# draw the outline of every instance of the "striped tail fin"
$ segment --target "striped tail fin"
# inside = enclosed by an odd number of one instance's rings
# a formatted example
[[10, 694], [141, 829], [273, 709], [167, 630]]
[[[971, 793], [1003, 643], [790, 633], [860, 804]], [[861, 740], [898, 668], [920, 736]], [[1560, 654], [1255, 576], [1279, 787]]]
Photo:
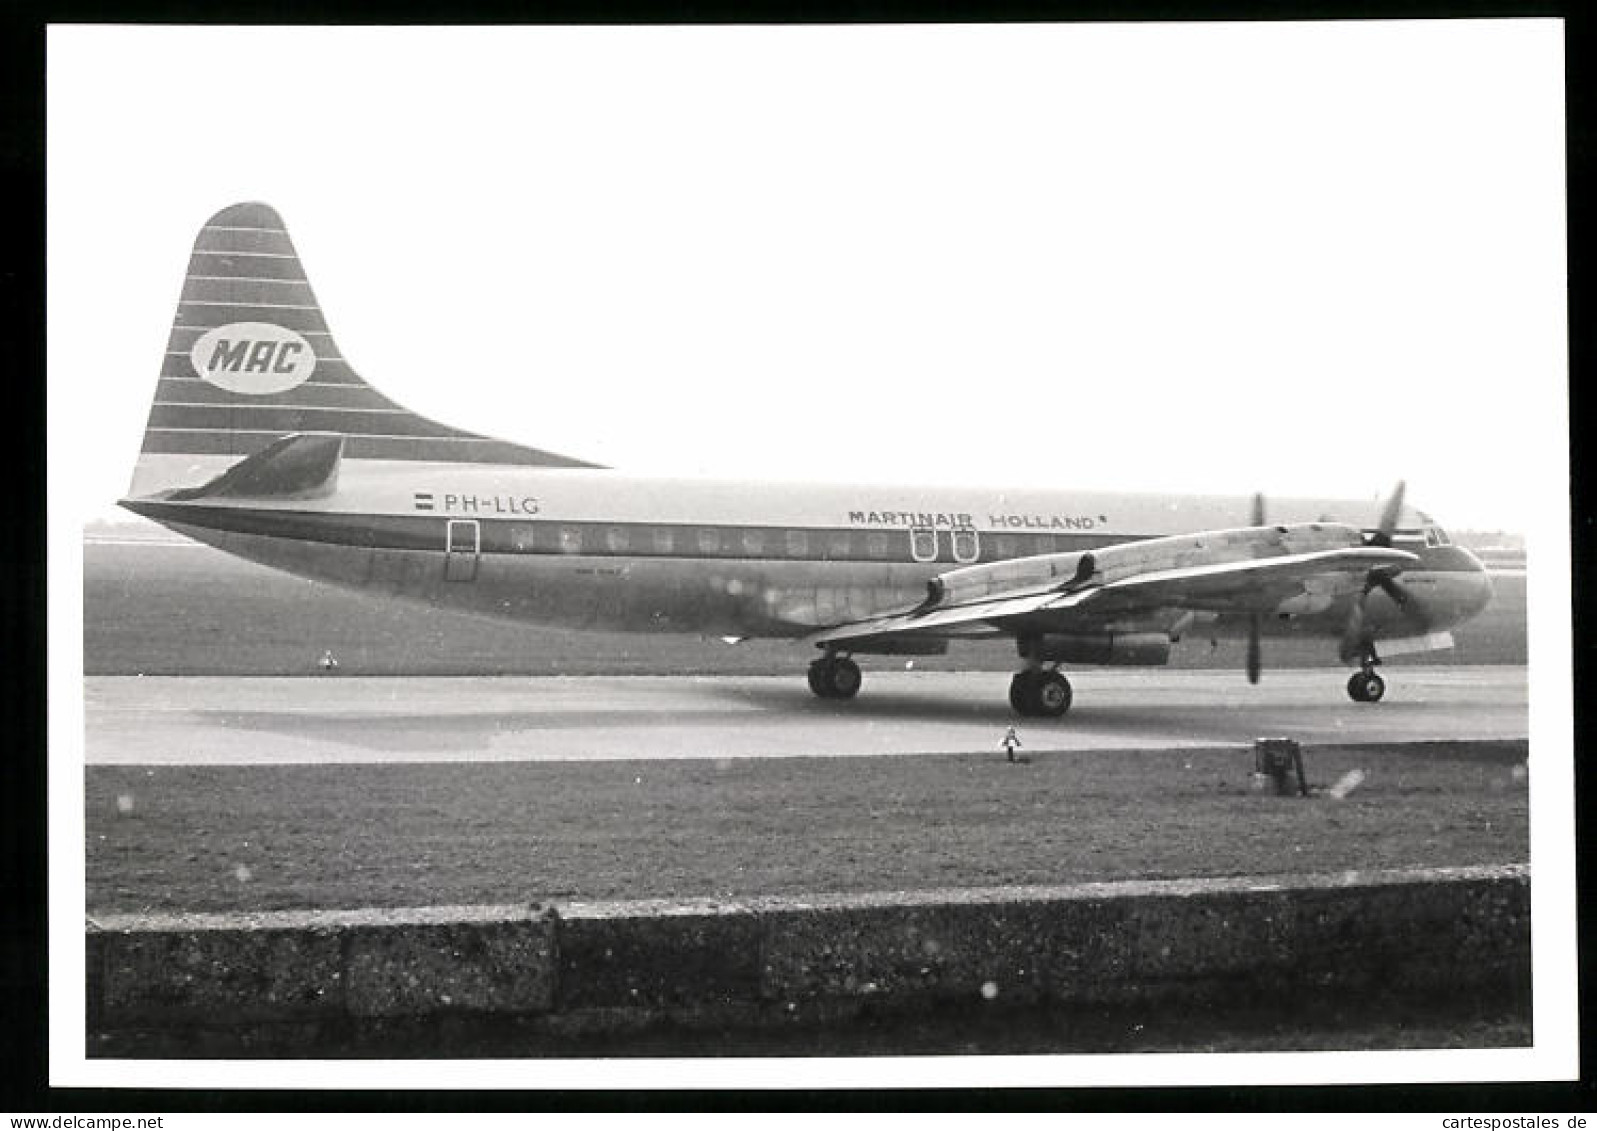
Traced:
[[280, 216], [266, 204], [244, 202], [220, 211], [203, 226], [194, 246], [130, 492], [134, 497], [169, 487], [193, 484], [197, 474], [208, 474], [257, 453], [287, 434], [302, 432], [343, 434], [345, 459], [464, 462], [559, 467], [592, 467], [597, 465], [443, 426], [403, 408], [366, 383], [341, 356]]

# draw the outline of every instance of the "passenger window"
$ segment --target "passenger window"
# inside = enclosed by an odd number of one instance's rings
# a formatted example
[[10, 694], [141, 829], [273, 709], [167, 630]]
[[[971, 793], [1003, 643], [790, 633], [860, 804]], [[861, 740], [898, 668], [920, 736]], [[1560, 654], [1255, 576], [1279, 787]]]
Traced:
[[807, 533], [803, 531], [791, 530], [786, 533], [785, 540], [788, 557], [799, 558], [807, 557], [809, 552], [809, 542]]
[[629, 539], [627, 531], [623, 528], [617, 527], [611, 527], [606, 530], [606, 548], [613, 553], [625, 553], [629, 547]]
[[869, 557], [881, 559], [889, 557], [891, 553], [889, 536], [884, 532], [870, 532], [867, 537], [867, 552]]
[[657, 554], [671, 554], [674, 550], [674, 531], [669, 528], [654, 528], [652, 541], [654, 550]]
[[938, 552], [936, 531], [932, 528], [922, 527], [916, 527], [911, 530], [911, 557], [917, 562], [929, 562], [935, 560]]
[[512, 531], [512, 545], [514, 552], [523, 553], [531, 552], [534, 547], [534, 528], [529, 525], [523, 525], [517, 524]]
[[745, 554], [757, 556], [763, 554], [765, 543], [765, 533], [760, 530], [745, 530], [742, 535], [742, 546]]
[[1035, 537], [1034, 553], [1041, 554], [1048, 554], [1056, 551], [1056, 537], [1051, 534], [1040, 534]]
[[999, 535], [996, 540], [995, 548], [996, 556], [1000, 559], [1009, 559], [1019, 555], [1019, 538], [1014, 535]]
[[719, 552], [721, 543], [720, 531], [712, 529], [700, 529], [697, 538], [699, 551], [704, 554], [715, 554]]
[[562, 553], [572, 554], [581, 553], [582, 549], [582, 533], [580, 529], [570, 528], [562, 528], [559, 533], [559, 548]]
[[851, 536], [849, 531], [834, 531], [829, 534], [827, 544], [827, 560], [848, 560], [851, 556]]
[[974, 528], [956, 528], [952, 533], [953, 553], [955, 560], [962, 563], [970, 563], [976, 561], [979, 555], [979, 544], [977, 532]]

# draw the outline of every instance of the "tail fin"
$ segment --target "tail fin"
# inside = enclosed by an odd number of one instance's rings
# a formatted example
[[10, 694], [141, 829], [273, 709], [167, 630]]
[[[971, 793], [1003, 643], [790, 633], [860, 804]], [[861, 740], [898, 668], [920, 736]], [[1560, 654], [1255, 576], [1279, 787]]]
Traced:
[[168, 487], [193, 485], [196, 472], [209, 472], [255, 454], [287, 434], [303, 432], [341, 433], [345, 459], [466, 462], [588, 468], [596, 465], [443, 426], [403, 408], [366, 383], [341, 356], [279, 214], [265, 204], [247, 203], [226, 208], [207, 221], [195, 242], [130, 493], [134, 497]]

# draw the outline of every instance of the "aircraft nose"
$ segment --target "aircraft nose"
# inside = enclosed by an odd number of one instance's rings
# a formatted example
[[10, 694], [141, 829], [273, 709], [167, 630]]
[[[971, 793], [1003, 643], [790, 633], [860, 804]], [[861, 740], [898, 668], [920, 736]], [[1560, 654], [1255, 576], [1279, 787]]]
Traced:
[[1463, 553], [1468, 562], [1469, 568], [1463, 575], [1460, 599], [1462, 619], [1467, 619], [1475, 616], [1485, 609], [1492, 599], [1494, 591], [1493, 581], [1484, 564], [1472, 553], [1466, 550]]

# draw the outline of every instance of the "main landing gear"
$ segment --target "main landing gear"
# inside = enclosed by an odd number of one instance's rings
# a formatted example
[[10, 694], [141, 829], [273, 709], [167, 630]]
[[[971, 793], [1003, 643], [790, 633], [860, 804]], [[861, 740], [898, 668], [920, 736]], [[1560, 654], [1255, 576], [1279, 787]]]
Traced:
[[1382, 700], [1386, 689], [1385, 681], [1373, 669], [1381, 662], [1371, 646], [1360, 659], [1361, 669], [1350, 677], [1347, 686], [1348, 695], [1354, 702], [1374, 703]]
[[847, 656], [828, 655], [811, 663], [808, 670], [808, 683], [812, 692], [820, 698], [831, 699], [851, 699], [858, 693], [862, 682], [862, 674], [857, 664]]
[[1009, 691], [1010, 704], [1019, 715], [1037, 717], [1061, 717], [1068, 711], [1073, 701], [1073, 691], [1067, 678], [1055, 669], [1029, 668], [1016, 673], [1012, 678]]

